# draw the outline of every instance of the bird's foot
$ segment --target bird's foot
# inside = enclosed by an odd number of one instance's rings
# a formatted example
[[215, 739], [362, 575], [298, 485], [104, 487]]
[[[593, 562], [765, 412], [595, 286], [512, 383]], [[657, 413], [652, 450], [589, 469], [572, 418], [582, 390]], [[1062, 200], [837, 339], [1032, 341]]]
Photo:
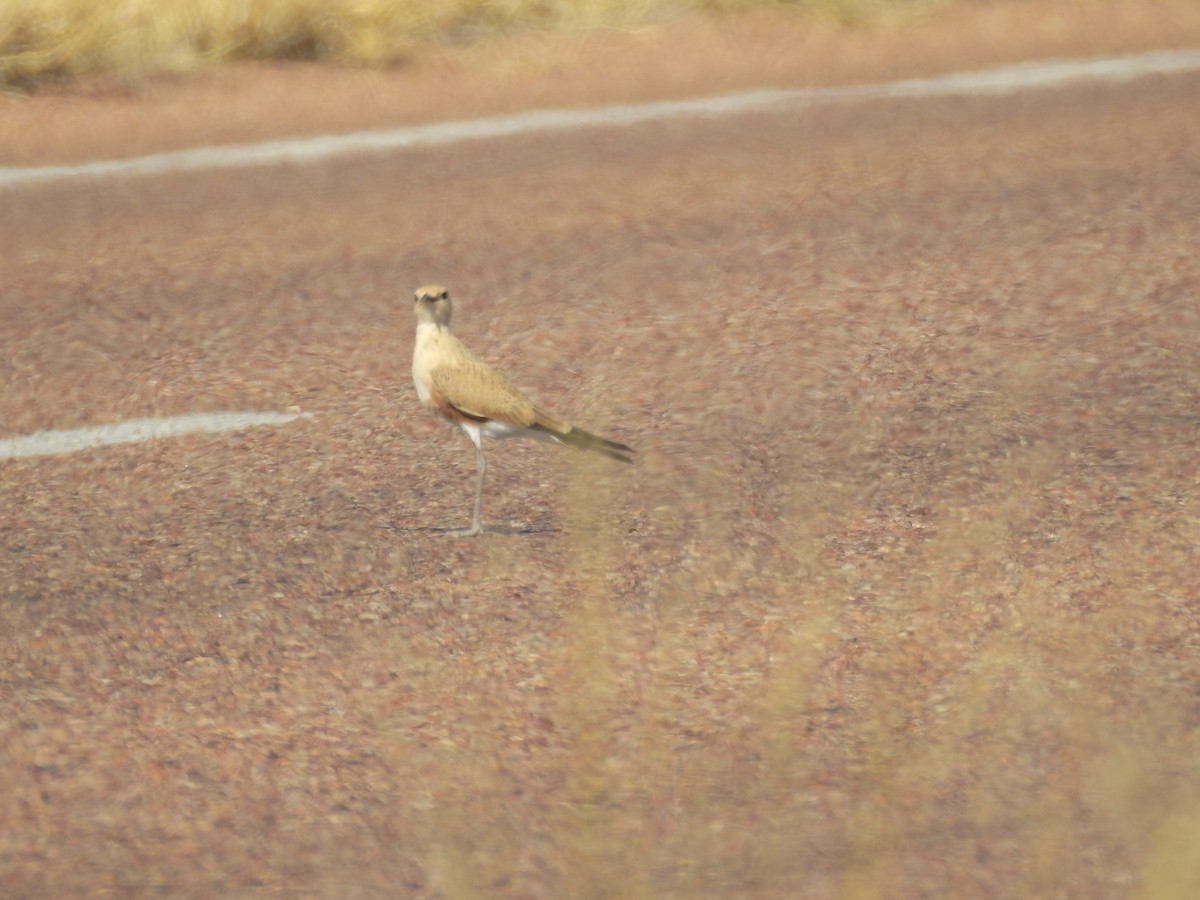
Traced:
[[459, 538], [473, 537], [482, 534], [484, 530], [481, 524], [476, 523], [469, 527], [462, 529], [447, 529], [444, 533], [445, 536]]

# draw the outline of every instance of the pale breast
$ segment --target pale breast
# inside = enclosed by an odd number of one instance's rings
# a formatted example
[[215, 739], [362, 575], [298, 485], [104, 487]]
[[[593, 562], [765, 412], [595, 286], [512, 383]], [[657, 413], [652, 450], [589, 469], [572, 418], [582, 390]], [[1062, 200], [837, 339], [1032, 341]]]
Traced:
[[413, 381], [420, 401], [427, 406], [434, 405], [431, 400], [431, 393], [430, 372], [437, 352], [432, 345], [436, 340], [438, 330], [436, 326], [431, 323], [421, 323], [417, 328], [412, 365]]

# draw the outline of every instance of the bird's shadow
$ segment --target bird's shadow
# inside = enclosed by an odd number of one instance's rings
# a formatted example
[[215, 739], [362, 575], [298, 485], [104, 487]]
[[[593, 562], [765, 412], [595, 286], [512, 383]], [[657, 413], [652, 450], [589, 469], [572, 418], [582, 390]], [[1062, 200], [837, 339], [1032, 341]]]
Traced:
[[[531, 523], [523, 525], [515, 525], [493, 524], [485, 525], [481, 533], [471, 537], [483, 537], [491, 535], [528, 535], [557, 534], [562, 530], [557, 527], [546, 523]], [[467, 537], [461, 534], [462, 529], [442, 526], [405, 526], [383, 525], [382, 528], [407, 533], [421, 533], [449, 537]]]

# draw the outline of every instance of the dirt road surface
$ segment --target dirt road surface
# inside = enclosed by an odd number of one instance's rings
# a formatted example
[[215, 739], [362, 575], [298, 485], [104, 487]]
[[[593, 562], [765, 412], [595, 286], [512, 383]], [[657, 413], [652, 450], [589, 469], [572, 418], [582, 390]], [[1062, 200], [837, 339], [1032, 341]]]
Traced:
[[[1200, 75], [1188, 74], [985, 98], [887, 100], [481, 142], [328, 163], [7, 188], [0, 198], [0, 437], [191, 412], [301, 409], [312, 417], [278, 426], [0, 462], [0, 881], [8, 897], [1186, 897], [1200, 888], [1200, 623], [1197, 619], [1200, 386]], [[409, 379], [413, 287], [434, 280], [452, 287], [460, 335], [546, 404], [641, 451], [633, 468], [539, 445], [493, 444], [482, 539], [455, 542], [436, 529], [467, 524], [475, 460], [466, 440], [419, 409]], [[821, 36], [847, 83], [976, 66], [982, 33], [1005, 59], [1200, 44], [1185, 20], [1053, 44], [1031, 25], [1037, 5], [970, 4], [950, 24], [905, 34]], [[281, 71], [242, 68], [243, 94], [225, 73], [118, 95], [32, 97], [0, 112], [23, 125], [7, 165], [171, 148], [173, 91], [209, 91], [209, 103], [270, 97]], [[681, 93], [663, 72], [696, 70], [712, 32], [682, 29], [642, 81], [593, 69], [516, 77], [526, 91], [477, 109], [466, 69], [444, 73], [442, 113], [484, 113], [628, 88], [627, 100]], [[307, 132], [265, 104], [262, 131], [193, 133], [221, 117], [207, 106], [181, 133], [196, 144]], [[396, 95], [432, 76], [425, 69], [379, 76]], [[315, 108], [335, 110], [339, 73]], [[763, 84], [786, 81], [761, 54]], [[383, 121], [362, 106], [354, 127]], [[1005, 9], [1007, 32], [984, 27]]]

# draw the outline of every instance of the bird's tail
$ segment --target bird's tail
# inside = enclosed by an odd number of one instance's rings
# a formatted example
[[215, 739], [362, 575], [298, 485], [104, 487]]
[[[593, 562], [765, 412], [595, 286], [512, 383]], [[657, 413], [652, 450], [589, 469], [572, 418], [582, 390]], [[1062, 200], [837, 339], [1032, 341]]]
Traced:
[[569, 426], [564, 432], [535, 425], [534, 428], [540, 430], [557, 441], [577, 449], [592, 451], [624, 463], [632, 463], [635, 450], [627, 445], [590, 433], [579, 428]]

